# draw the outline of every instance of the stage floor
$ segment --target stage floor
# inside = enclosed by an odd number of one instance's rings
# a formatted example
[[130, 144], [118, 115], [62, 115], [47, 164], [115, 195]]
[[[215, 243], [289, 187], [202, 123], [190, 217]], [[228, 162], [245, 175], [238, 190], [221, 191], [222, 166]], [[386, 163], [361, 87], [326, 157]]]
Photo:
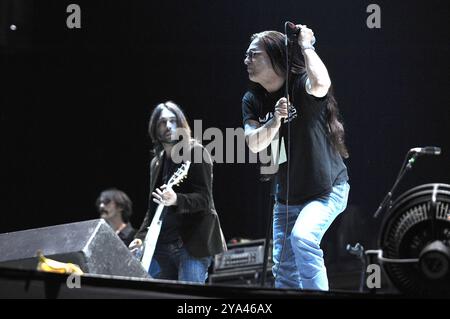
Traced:
[[26, 270], [6, 268], [0, 268], [0, 298], [48, 298], [53, 299], [64, 298], [85, 298], [89, 299], [100, 298], [115, 298], [138, 299], [144, 298], [155, 299], [195, 299], [199, 298], [254, 299], [317, 299], [329, 300], [334, 299], [359, 299], [402, 298], [400, 294], [362, 292], [346, 290], [335, 290], [328, 292], [323, 292], [288, 289], [279, 289], [237, 285], [209, 284], [204, 285], [183, 283], [172, 281], [101, 275], [87, 274], [77, 278], [66, 275]]

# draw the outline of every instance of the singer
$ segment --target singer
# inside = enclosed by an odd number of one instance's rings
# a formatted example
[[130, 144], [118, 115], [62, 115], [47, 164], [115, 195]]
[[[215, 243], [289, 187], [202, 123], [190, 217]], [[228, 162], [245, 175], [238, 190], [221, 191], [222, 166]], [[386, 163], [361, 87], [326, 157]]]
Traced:
[[[330, 79], [327, 69], [313, 46], [315, 42], [313, 31], [305, 25], [292, 25], [295, 29], [288, 30], [288, 45], [286, 49], [285, 35], [276, 31], [265, 31], [252, 35], [244, 60], [248, 73], [250, 85], [242, 100], [243, 121], [247, 143], [251, 151], [256, 152], [263, 150], [276, 140], [280, 139], [279, 145], [287, 149], [281, 150], [278, 158], [279, 170], [273, 178], [276, 186], [273, 225], [273, 252], [275, 287], [323, 290], [329, 290], [327, 274], [320, 245], [322, 237], [333, 221], [346, 208], [349, 191], [348, 174], [343, 159], [348, 157], [348, 152], [344, 142], [344, 130], [333, 93]], [[289, 69], [286, 65], [287, 49], [289, 53]]]
[[[154, 145], [153, 150], [154, 156], [150, 165], [150, 190], [148, 210], [134, 241], [128, 247], [133, 250], [141, 246], [158, 205], [164, 205], [162, 225], [149, 271], [150, 275], [154, 278], [176, 280], [191, 282], [203, 283], [207, 280], [208, 269], [211, 264], [213, 256], [226, 250], [226, 245], [220, 225], [219, 218], [215, 209], [212, 192], [213, 180], [211, 160], [198, 161], [191, 164], [185, 181], [180, 184], [175, 190], [165, 187], [170, 178], [182, 163], [175, 163], [171, 155], [174, 145], [179, 142], [188, 144], [187, 150], [192, 154], [200, 147], [200, 154], [207, 152], [201, 145], [191, 138], [191, 130], [184, 114], [180, 107], [174, 103], [170, 101], [157, 105], [150, 118], [148, 131]], [[175, 138], [177, 129], [184, 130], [188, 141], [179, 141]]]

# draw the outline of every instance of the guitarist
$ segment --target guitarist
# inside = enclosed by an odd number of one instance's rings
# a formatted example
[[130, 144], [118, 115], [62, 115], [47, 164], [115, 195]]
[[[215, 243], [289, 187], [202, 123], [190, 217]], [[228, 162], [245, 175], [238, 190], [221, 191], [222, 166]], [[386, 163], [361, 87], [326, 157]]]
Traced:
[[[206, 281], [213, 256], [226, 250], [226, 246], [213, 200], [212, 189], [212, 162], [209, 155], [202, 145], [191, 138], [191, 130], [183, 112], [177, 104], [170, 101], [157, 105], [150, 118], [148, 131], [152, 141], [154, 157], [150, 165], [150, 186], [149, 207], [144, 220], [134, 240], [130, 245], [130, 249], [134, 250], [141, 247], [157, 206], [161, 204], [165, 206], [162, 215], [162, 225], [149, 271], [150, 275], [154, 278], [203, 283]], [[172, 149], [179, 141], [175, 137], [176, 129], [183, 129], [188, 139], [185, 143], [187, 152], [191, 154], [191, 164], [185, 181], [173, 190], [165, 185], [173, 174], [182, 164], [173, 162]], [[194, 160], [192, 153], [202, 151], [201, 160]]]

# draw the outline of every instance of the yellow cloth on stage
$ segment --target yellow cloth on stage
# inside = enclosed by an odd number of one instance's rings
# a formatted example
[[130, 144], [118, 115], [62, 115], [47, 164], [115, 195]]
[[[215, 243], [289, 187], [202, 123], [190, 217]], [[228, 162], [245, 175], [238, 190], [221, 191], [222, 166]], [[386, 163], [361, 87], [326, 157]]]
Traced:
[[40, 271], [58, 273], [65, 274], [69, 274], [73, 273], [78, 275], [82, 275], [84, 273], [83, 272], [78, 265], [70, 263], [65, 263], [50, 259], [44, 256], [41, 251], [38, 251], [39, 263], [38, 261], [37, 270]]

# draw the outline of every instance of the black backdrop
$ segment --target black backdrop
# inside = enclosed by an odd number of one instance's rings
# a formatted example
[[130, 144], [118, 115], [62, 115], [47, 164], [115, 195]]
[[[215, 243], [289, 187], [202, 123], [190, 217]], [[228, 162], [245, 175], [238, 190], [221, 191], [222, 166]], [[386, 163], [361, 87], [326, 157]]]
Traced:
[[[381, 222], [371, 217], [384, 195], [392, 184], [407, 150], [415, 146], [440, 145], [444, 153], [439, 157], [422, 157], [401, 184], [398, 192], [426, 182], [450, 183], [449, 95], [449, 1], [199, 1], [77, 1], [81, 8], [81, 29], [67, 29], [66, 24], [66, 6], [74, 1], [1, 1], [0, 5], [1, 93], [0, 133], [1, 179], [0, 233], [96, 218], [94, 202], [100, 191], [108, 187], [116, 187], [128, 193], [134, 204], [133, 225], [139, 226], [146, 209], [148, 188], [149, 139], [147, 135], [147, 124], [151, 110], [157, 103], [170, 99], [182, 105], [191, 120], [203, 119], [203, 127], [234, 128], [241, 126], [241, 98], [248, 83], [243, 57], [252, 33], [268, 29], [282, 30], [285, 20], [306, 24], [315, 31], [317, 39], [316, 49], [329, 69], [346, 127], [347, 141], [351, 156], [347, 162], [351, 180], [349, 208], [327, 236], [341, 250], [345, 243], [358, 241], [373, 249]], [[226, 237], [262, 238], [267, 220], [267, 185], [258, 182], [258, 167], [253, 164], [215, 164], [214, 196]], [[368, 29], [366, 8], [372, 2], [381, 7], [381, 29]], [[15, 31], [10, 30], [10, 24], [18, 25]]]

